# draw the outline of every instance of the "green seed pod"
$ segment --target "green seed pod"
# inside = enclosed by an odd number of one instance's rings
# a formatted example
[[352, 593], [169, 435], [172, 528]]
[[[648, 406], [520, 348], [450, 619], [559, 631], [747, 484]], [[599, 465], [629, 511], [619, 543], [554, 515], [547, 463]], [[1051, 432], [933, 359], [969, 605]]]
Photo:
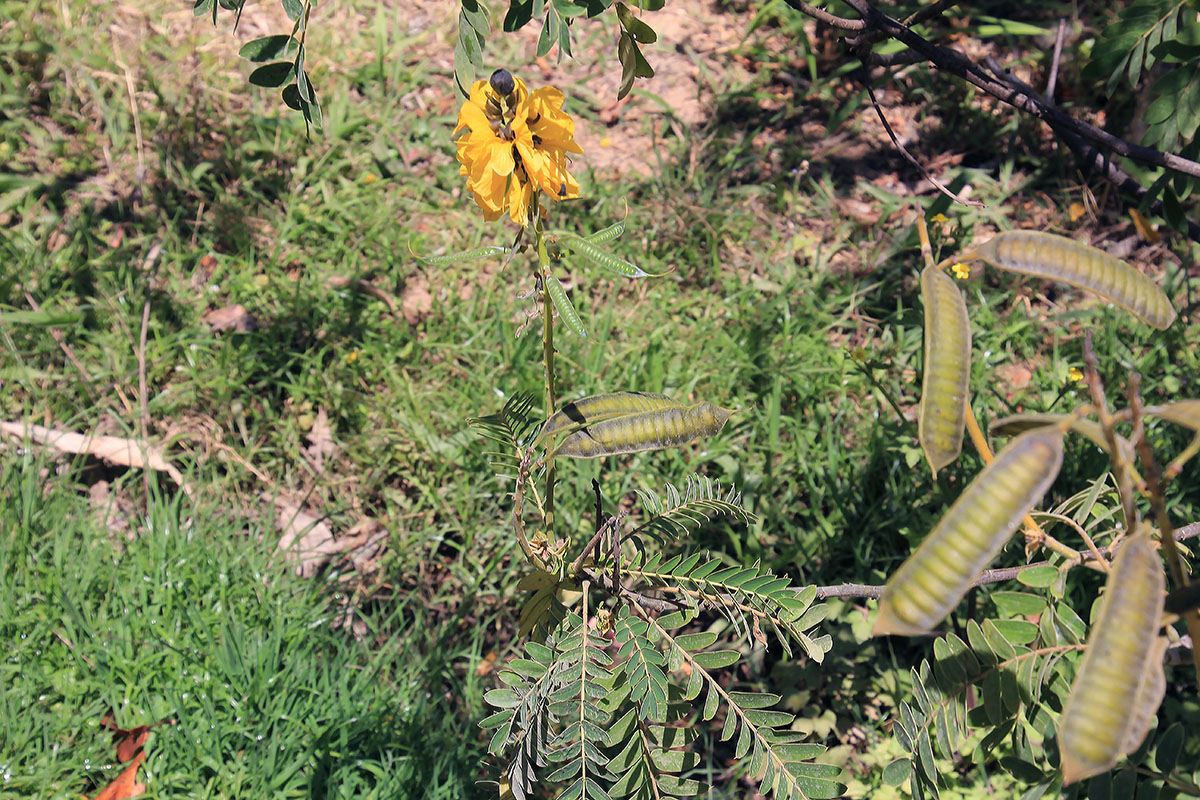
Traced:
[[1124, 262], [1097, 249], [1062, 236], [1034, 231], [1007, 231], [999, 234], [967, 255], [979, 258], [1000, 269], [1063, 282], [1095, 293], [1126, 309], [1145, 322], [1161, 330], [1169, 327], [1176, 317], [1176, 313], [1165, 293], [1148, 277]]
[[440, 265], [473, 260], [491, 256], [509, 253], [512, 248], [503, 246], [486, 246], [472, 250], [421, 259], [425, 264], [434, 265]]
[[[1070, 418], [1068, 414], [1030, 413], [1009, 416], [993, 421], [989, 427], [989, 431], [992, 435], [1003, 436], [1014, 436], [1024, 431], [1040, 427], [1057, 425]], [[1073, 421], [1070, 426], [1070, 430], [1085, 437], [1108, 453], [1109, 446], [1102, 427], [1096, 421], [1086, 418], [1081, 418]], [[1117, 434], [1117, 443], [1125, 463], [1132, 463], [1134, 459], [1134, 451], [1130, 441]]]
[[1155, 416], [1181, 426], [1186, 427], [1194, 431], [1200, 432], [1200, 400], [1190, 399], [1162, 405], [1149, 407], [1145, 409], [1146, 414]]
[[[1088, 638], [1086, 650], [1058, 725], [1058, 734], [1064, 785], [1111, 770], [1135, 736], [1139, 744], [1149, 723], [1136, 721], [1146, 716], [1152, 702], [1155, 711], [1161, 698], [1156, 673], [1162, 674], [1162, 652], [1155, 646], [1161, 619], [1165, 580], [1162, 564], [1148, 535], [1138, 534], [1126, 541], [1115, 558], [1095, 624]], [[1150, 661], [1157, 654], [1157, 663]]]
[[625, 229], [625, 222], [621, 221], [585, 237], [587, 241], [593, 244], [601, 244], [616, 239], [624, 233]]
[[566, 294], [565, 290], [558, 278], [552, 274], [548, 274], [545, 279], [547, 290], [560, 317], [568, 328], [581, 337], [587, 338], [587, 334], [580, 317]]
[[551, 457], [596, 458], [612, 455], [660, 449], [719, 434], [733, 411], [706, 402], [691, 406], [679, 406], [624, 415], [585, 426], [573, 432], [551, 453]]
[[596, 264], [604, 267], [617, 274], [627, 278], [656, 277], [659, 275], [647, 272], [631, 262], [617, 257], [598, 247], [589, 240], [573, 236], [564, 236], [560, 240], [566, 247]]
[[931, 265], [922, 272], [921, 282], [924, 307], [924, 373], [919, 418], [919, 441], [932, 470], [935, 479], [939, 469], [954, 462], [961, 452], [970, 370], [971, 333], [965, 302], [953, 278]]
[[1036, 504], [1057, 476], [1063, 457], [1063, 432], [1056, 428], [1041, 428], [1018, 435], [969, 485], [916, 550], [892, 576], [882, 593], [873, 635], [913, 635], [924, 633], [941, 622], [961, 599], [977, 576], [1000, 551], [1022, 519]]
[[567, 430], [624, 416], [675, 408], [683, 409], [684, 405], [663, 394], [635, 392], [619, 392], [590, 396], [567, 404], [547, 420], [538, 435], [538, 441]]
[[1146, 668], [1131, 715], [1130, 729], [1121, 749], [1121, 754], [1130, 754], [1139, 747], [1149, 731], [1165, 696], [1166, 686], [1166, 678], [1163, 664], [1165, 653], [1170, 641], [1165, 637], [1159, 637], [1152, 646], [1147, 662]]

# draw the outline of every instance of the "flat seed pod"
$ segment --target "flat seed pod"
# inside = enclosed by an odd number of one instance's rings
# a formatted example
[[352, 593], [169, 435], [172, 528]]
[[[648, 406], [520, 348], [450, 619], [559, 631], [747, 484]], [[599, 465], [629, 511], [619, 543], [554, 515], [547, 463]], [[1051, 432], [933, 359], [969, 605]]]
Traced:
[[[1086, 650], [1058, 725], [1058, 734], [1064, 785], [1111, 770], [1136, 735], [1139, 743], [1149, 722], [1137, 722], [1154, 700], [1161, 701], [1154, 671], [1162, 672], [1161, 651], [1155, 646], [1161, 619], [1165, 580], [1161, 560], [1148, 536], [1140, 533], [1125, 541], [1113, 563], [1095, 626], [1088, 637]], [[1158, 654], [1157, 663], [1150, 663], [1153, 655]]]
[[1100, 250], [1065, 237], [1034, 231], [1008, 231], [997, 235], [970, 254], [1000, 269], [1063, 282], [1095, 293], [1126, 309], [1145, 322], [1161, 330], [1169, 327], [1176, 317], [1176, 313], [1165, 293], [1148, 277], [1124, 262]]
[[566, 247], [596, 264], [605, 267], [611, 271], [628, 278], [653, 277], [658, 274], [647, 272], [636, 265], [628, 261], [613, 255], [598, 247], [588, 239], [571, 236], [564, 236], [560, 240]]
[[1147, 735], [1165, 695], [1166, 687], [1166, 678], [1163, 664], [1165, 653], [1170, 641], [1165, 637], [1159, 637], [1155, 642], [1148, 657], [1146, 668], [1131, 715], [1132, 719], [1129, 732], [1121, 749], [1122, 754], [1130, 754], [1138, 748]]
[[[1040, 427], [1057, 425], [1068, 419], [1070, 414], [1030, 413], [1009, 416], [996, 420], [989, 425], [989, 434], [1000, 436], [1013, 436], [1025, 431]], [[1106, 452], [1109, 448], [1103, 429], [1097, 421], [1087, 418], [1080, 418], [1071, 423], [1070, 430], [1085, 437]], [[1132, 463], [1134, 459], [1134, 451], [1130, 441], [1117, 434], [1117, 444], [1126, 463]]]
[[919, 441], [935, 478], [939, 469], [954, 462], [960, 454], [964, 429], [970, 367], [971, 332], [965, 302], [953, 278], [932, 265], [923, 269], [921, 281], [924, 310], [924, 372], [919, 417]]
[[485, 246], [472, 250], [421, 259], [425, 264], [438, 265], [468, 261], [508, 253], [513, 248], [501, 246]]
[[706, 402], [690, 406], [680, 406], [623, 415], [585, 426], [569, 434], [552, 453], [550, 457], [596, 458], [612, 455], [660, 449], [715, 435], [721, 430], [733, 411]]
[[569, 403], [549, 418], [539, 433], [538, 441], [555, 434], [574, 428], [632, 414], [659, 411], [671, 408], [684, 408], [684, 405], [664, 394], [636, 392], [618, 392], [590, 396]]
[[567, 296], [564, 288], [558, 278], [552, 274], [548, 274], [545, 279], [547, 290], [555, 307], [564, 323], [568, 328], [581, 337], [587, 338], [587, 334], [580, 317]]
[[1145, 408], [1146, 413], [1190, 429], [1200, 432], [1200, 400], [1190, 399], [1168, 404], [1149, 407]]
[[585, 237], [587, 241], [596, 244], [601, 244], [616, 239], [624, 233], [625, 229], [625, 222], [621, 221]]
[[873, 635], [914, 635], [928, 631], [941, 622], [959, 602], [976, 577], [1004, 546], [1022, 519], [1036, 504], [1057, 476], [1063, 457], [1063, 432], [1055, 428], [1041, 428], [1018, 435], [968, 486], [917, 549], [892, 576], [882, 593]]

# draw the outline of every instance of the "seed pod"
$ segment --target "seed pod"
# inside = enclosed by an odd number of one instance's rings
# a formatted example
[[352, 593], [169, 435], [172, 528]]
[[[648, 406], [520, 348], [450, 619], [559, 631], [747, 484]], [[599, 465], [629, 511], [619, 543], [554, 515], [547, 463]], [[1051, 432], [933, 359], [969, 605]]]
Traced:
[[1100, 250], [1065, 237], [1034, 231], [1009, 231], [998, 234], [969, 254], [1001, 269], [1062, 282], [1091, 291], [1123, 307], [1145, 322], [1161, 330], [1169, 327], [1176, 317], [1176, 313], [1165, 293], [1148, 277], [1124, 262]]
[[1023, 517], [1038, 502], [1058, 474], [1063, 454], [1063, 432], [1056, 428], [1041, 428], [1018, 435], [968, 486], [917, 549], [891, 577], [882, 593], [873, 635], [917, 635], [939, 624], [958, 603], [980, 571], [999, 553]]
[[[989, 433], [999, 436], [1014, 436], [1024, 431], [1039, 427], [1057, 425], [1068, 419], [1072, 415], [1043, 413], [1030, 413], [1009, 416], [993, 421], [989, 427]], [[1086, 418], [1081, 418], [1073, 421], [1070, 426], [1070, 430], [1085, 437], [1106, 452], [1110, 449], [1102, 427], [1096, 421]], [[1134, 451], [1130, 441], [1117, 434], [1117, 445], [1126, 464], [1132, 463], [1134, 459]]]
[[1181, 426], [1200, 432], [1200, 400], [1190, 399], [1162, 405], [1147, 407], [1144, 412], [1149, 415], [1155, 416]]
[[586, 425], [567, 436], [552, 453], [550, 457], [596, 458], [605, 456], [666, 448], [717, 434], [723, 427], [733, 411], [706, 402], [690, 406], [678, 406], [623, 415]]
[[588, 239], [571, 236], [564, 236], [560, 240], [567, 248], [593, 262], [627, 278], [655, 277], [662, 273], [649, 273], [632, 263], [613, 255], [598, 247]]
[[[1161, 652], [1155, 645], [1161, 618], [1165, 580], [1161, 562], [1147, 534], [1138, 534], [1127, 540], [1118, 553], [1109, 576], [1096, 623], [1088, 638], [1087, 647], [1058, 725], [1058, 734], [1064, 785], [1108, 771], [1130, 747], [1134, 736], [1139, 744], [1149, 723], [1136, 720], [1152, 715], [1161, 700], [1158, 678], [1153, 673], [1162, 673]], [[1157, 654], [1157, 663], [1150, 662]]]
[[1165, 695], [1166, 687], [1166, 679], [1164, 667], [1164, 656], [1170, 641], [1165, 637], [1159, 637], [1151, 647], [1145, 671], [1131, 715], [1130, 729], [1121, 749], [1121, 754], [1129, 754], [1138, 748], [1147, 735]]
[[955, 461], [961, 451], [970, 369], [971, 332], [965, 302], [953, 278], [931, 265], [923, 269], [921, 281], [924, 310], [924, 373], [919, 418], [919, 441], [935, 478], [939, 469]]
[[633, 414], [686, 407], [664, 394], [636, 392], [618, 392], [590, 396], [567, 404], [547, 420], [538, 435], [538, 442], [549, 436], [571, 429]]
[[601, 244], [616, 239], [624, 233], [625, 229], [625, 222], [621, 221], [585, 237], [588, 242], [595, 244]]
[[587, 338], [587, 334], [580, 317], [566, 294], [565, 290], [558, 278], [552, 274], [547, 274], [545, 278], [547, 290], [560, 317], [568, 328], [581, 337]]
[[472, 260], [510, 252], [512, 248], [503, 246], [485, 246], [476, 249], [450, 254], [425, 258], [420, 258], [423, 263], [431, 265], [439, 265]]

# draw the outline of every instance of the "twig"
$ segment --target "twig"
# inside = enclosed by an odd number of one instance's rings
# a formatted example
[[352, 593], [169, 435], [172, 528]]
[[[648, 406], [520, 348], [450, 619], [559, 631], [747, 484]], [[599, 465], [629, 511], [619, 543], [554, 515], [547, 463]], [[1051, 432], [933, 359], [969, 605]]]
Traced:
[[1090, 393], [1097, 418], [1101, 425], [1108, 443], [1110, 459], [1122, 504], [1125, 533], [1132, 533], [1136, 531], [1137, 523], [1136, 499], [1124, 455], [1118, 445], [1114, 419], [1108, 407], [1103, 384], [1100, 378], [1098, 368], [1098, 359], [1094, 350], [1091, 330], [1086, 332], [1083, 348], [1085, 371], [1085, 381]]
[[864, 65], [861, 71], [863, 83], [867, 90], [869, 98], [886, 132], [894, 145], [904, 158], [910, 162], [920, 172], [923, 177], [943, 194], [956, 202], [972, 208], [985, 208], [984, 204], [977, 201], [968, 200], [958, 195], [932, 176], [928, 171], [899, 141], [877, 100], [872, 86], [869, 72], [864, 61]]
[[835, 16], [824, 10], [813, 6], [802, 0], [786, 0], [788, 5], [804, 14], [838, 29], [849, 31], [861, 31], [866, 29], [867, 24], [863, 19], [857, 20]]
[[[995, 98], [1035, 116], [1058, 130], [1073, 133], [1087, 141], [1108, 148], [1117, 154], [1155, 166], [1163, 167], [1195, 177], [1200, 177], [1200, 163], [1180, 156], [1130, 142], [1073, 117], [1059, 109], [1035, 92], [1023, 91], [987, 73], [958, 50], [934, 44], [901, 23], [876, 9], [863, 0], [844, 0], [859, 13], [865, 25], [834, 25], [844, 30], [881, 32], [888, 38], [895, 38], [938, 69], [958, 76]], [[788, 0], [789, 5], [817, 19], [822, 18], [810, 12], [800, 0]], [[868, 55], [868, 64], [880, 63]]]
[[[1160, 467], [1142, 427], [1144, 417], [1140, 388], [1140, 374], [1135, 372], [1130, 375], [1128, 397], [1135, 427], [1134, 442], [1145, 472], [1146, 493], [1159, 528], [1162, 548], [1165, 555], [1172, 586], [1178, 590], [1189, 585], [1175, 542], [1173, 528], [1166, 506]], [[1194, 609], [1181, 615], [1194, 642], [1200, 641], [1200, 612]], [[1198, 679], [1200, 679], [1200, 649], [1193, 648], [1193, 662]]]
[[[50, 331], [51, 335], [59, 345], [66, 357], [77, 369], [83, 379], [82, 385], [93, 405], [97, 404], [97, 398], [92, 390], [90, 376], [76, 357], [72, 348], [66, 343], [61, 328], [51, 326]], [[34, 312], [40, 312], [41, 308], [29, 292], [25, 292], [24, 297]]]
[[[1147, 196], [1148, 190], [1139, 182], [1112, 162], [1111, 158], [1106, 155], [1095, 146], [1077, 135], [1063, 129], [1054, 129], [1057, 134], [1081, 162], [1087, 167], [1100, 174], [1111, 183], [1130, 194], [1140, 202]], [[984, 58], [984, 64], [1001, 80], [1014, 86], [1030, 96], [1041, 100], [1049, 105], [1053, 105], [1053, 100], [1041, 97], [1034, 89], [1018, 79], [1007, 70], [992, 56]], [[1188, 218], [1186, 222], [1189, 236], [1195, 241], [1200, 242], [1200, 224]], [[1161, 200], [1156, 198], [1148, 207], [1149, 212], [1160, 217], [1165, 216], [1165, 209]]]
[[1045, 91], [1045, 97], [1048, 102], [1053, 103], [1056, 86], [1061, 55], [1065, 35], [1066, 25], [1066, 18], [1060, 18], [1058, 26], [1050, 70]]
[[[137, 354], [138, 368], [139, 403], [139, 415], [140, 435], [143, 442], [148, 441], [149, 431], [148, 386], [146, 371], [146, 351], [150, 309], [150, 294], [148, 293], [142, 310], [141, 325]], [[147, 508], [150, 502], [150, 472], [145, 472], [144, 477], [144, 482], [146, 493]]]
[[661, 613], [672, 612], [684, 607], [684, 603], [651, 597], [636, 591], [612, 583], [611, 578], [595, 570], [585, 569], [579, 573], [598, 584], [607, 591], [625, 598], [631, 601], [641, 608]]

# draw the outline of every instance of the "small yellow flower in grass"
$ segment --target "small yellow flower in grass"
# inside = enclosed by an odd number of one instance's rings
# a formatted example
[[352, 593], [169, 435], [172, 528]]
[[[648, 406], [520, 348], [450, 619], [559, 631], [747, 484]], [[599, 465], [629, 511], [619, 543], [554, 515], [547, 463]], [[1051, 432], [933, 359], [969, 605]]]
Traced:
[[348, 365], [355, 363], [358, 359], [360, 354], [358, 350], [354, 350], [346, 354], [345, 359], [345, 363]]
[[523, 81], [500, 68], [486, 81], [475, 81], [470, 98], [463, 104], [454, 133], [461, 175], [467, 177], [467, 186], [488, 222], [498, 219], [506, 210], [514, 221], [524, 226], [529, 224], [535, 192], [542, 191], [556, 200], [578, 197], [580, 185], [567, 169], [567, 154], [584, 152], [574, 140], [574, 121], [562, 108], [565, 96], [558, 89], [547, 87], [530, 92]]
[[1068, 369], [1067, 377], [1071, 382], [1081, 382], [1084, 377], [1084, 373], [1076, 367], [1072, 367]]
[[971, 273], [971, 269], [969, 265], [957, 261], [951, 268], [956, 278], [961, 280], [965, 280], [969, 278]]
[[949, 220], [943, 213], [939, 213], [931, 217], [930, 221], [934, 223], [943, 224], [949, 222]]

